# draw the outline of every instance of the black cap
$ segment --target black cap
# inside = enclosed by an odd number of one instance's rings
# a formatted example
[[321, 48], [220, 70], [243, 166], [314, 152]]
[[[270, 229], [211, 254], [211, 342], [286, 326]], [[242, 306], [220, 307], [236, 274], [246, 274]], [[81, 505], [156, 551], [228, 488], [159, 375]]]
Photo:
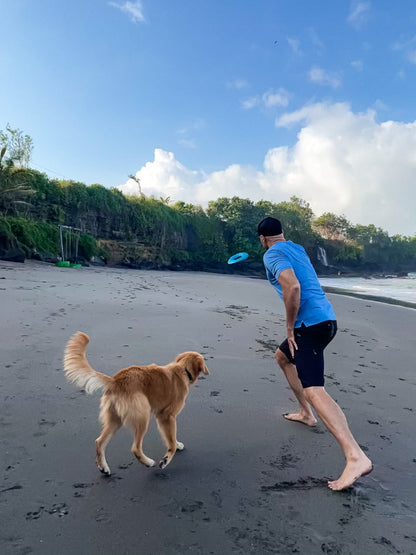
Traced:
[[280, 235], [282, 232], [282, 226], [281, 222], [277, 219], [272, 217], [265, 217], [258, 225], [258, 235], [262, 235], [266, 237], [271, 236]]

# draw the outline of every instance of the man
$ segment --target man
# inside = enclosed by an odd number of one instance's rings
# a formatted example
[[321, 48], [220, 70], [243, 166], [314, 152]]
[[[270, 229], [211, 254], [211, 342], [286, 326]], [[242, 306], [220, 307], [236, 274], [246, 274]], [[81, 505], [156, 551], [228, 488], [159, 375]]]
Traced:
[[340, 477], [336, 480], [327, 482], [331, 490], [342, 490], [351, 486], [356, 480], [372, 471], [372, 463], [359, 446], [350, 431], [344, 414], [339, 406], [324, 389], [324, 349], [336, 334], [337, 326], [335, 313], [320, 284], [314, 269], [303, 247], [290, 241], [285, 240], [280, 221], [274, 218], [267, 217], [258, 224], [258, 235], [265, 250], [264, 261], [268, 279], [285, 303], [287, 336], [276, 352], [276, 359], [299, 403], [299, 412], [285, 415], [286, 419], [303, 423], [309, 426], [315, 426], [317, 422], [312, 408], [341, 445], [346, 459], [346, 466]]

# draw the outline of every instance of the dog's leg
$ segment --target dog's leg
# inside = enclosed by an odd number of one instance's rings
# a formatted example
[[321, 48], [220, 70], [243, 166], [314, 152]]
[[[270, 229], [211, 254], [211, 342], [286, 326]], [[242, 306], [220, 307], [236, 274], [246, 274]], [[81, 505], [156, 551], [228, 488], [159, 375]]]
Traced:
[[95, 440], [96, 446], [96, 460], [99, 470], [109, 476], [111, 472], [105, 457], [105, 450], [110, 440], [117, 431], [122, 425], [121, 420], [115, 415], [111, 415], [111, 413], [107, 413], [106, 423], [104, 425], [101, 435]]
[[139, 462], [148, 467], [151, 467], [155, 465], [155, 461], [144, 454], [142, 448], [143, 439], [146, 432], [148, 428], [150, 418], [150, 414], [148, 415], [143, 415], [140, 419], [136, 419], [134, 423], [134, 441], [131, 449], [134, 455], [135, 455]]
[[183, 443], [177, 442], [176, 435], [177, 428], [176, 423], [176, 417], [172, 415], [157, 415], [157, 423], [162, 436], [166, 444], [167, 451], [162, 459], [159, 463], [159, 467], [163, 469], [170, 463], [177, 449], [182, 450], [184, 447]]

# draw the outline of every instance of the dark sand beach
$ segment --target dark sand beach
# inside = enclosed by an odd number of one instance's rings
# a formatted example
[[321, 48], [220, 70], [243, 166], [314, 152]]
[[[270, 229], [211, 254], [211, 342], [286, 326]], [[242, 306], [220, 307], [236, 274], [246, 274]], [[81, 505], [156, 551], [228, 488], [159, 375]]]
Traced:
[[[266, 281], [234, 276], [96, 268], [66, 269], [29, 261], [22, 265], [0, 261], [0, 444], [0, 553], [7, 554], [85, 555], [108, 554], [231, 554], [235, 553], [364, 554], [416, 553], [415, 350], [416, 310], [336, 294], [329, 295], [338, 317], [339, 332], [326, 351], [326, 388], [344, 409], [354, 435], [376, 465], [373, 472], [346, 492], [333, 492], [326, 487], [327, 478], [337, 478], [344, 467], [343, 453], [321, 422], [316, 429], [286, 421], [281, 415], [296, 406], [274, 358], [274, 349], [285, 333], [283, 305]], [[99, 435], [98, 410], [100, 394], [86, 395], [64, 379], [61, 356], [66, 342], [77, 329], [90, 334], [89, 361], [94, 368], [110, 375], [128, 364], [167, 363], [185, 349], [204, 353], [211, 374], [196, 383], [178, 420], [178, 438], [186, 445], [165, 471], [139, 466], [130, 451], [132, 437], [129, 430], [121, 429], [106, 449], [112, 477], [101, 476], [95, 464], [94, 439]], [[145, 453], [159, 461], [164, 448], [153, 421], [144, 442]]]

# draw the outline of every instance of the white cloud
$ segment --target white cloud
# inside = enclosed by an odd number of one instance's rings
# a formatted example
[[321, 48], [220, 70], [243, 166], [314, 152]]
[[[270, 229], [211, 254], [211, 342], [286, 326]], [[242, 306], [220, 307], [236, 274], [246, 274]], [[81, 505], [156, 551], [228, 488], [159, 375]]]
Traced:
[[355, 69], [359, 71], [362, 71], [363, 69], [363, 64], [362, 60], [355, 60], [351, 62], [351, 66]]
[[248, 87], [248, 83], [245, 80], [241, 79], [235, 79], [235, 80], [228, 82], [227, 85], [228, 88], [240, 90], [241, 89]]
[[407, 60], [408, 61], [413, 64], [416, 64], [416, 35], [411, 38], [411, 39], [403, 41], [397, 41], [392, 47], [393, 50], [399, 51], [403, 52]]
[[357, 29], [361, 28], [363, 24], [367, 21], [371, 5], [369, 1], [360, 2], [354, 1], [351, 5], [350, 11], [347, 19], [348, 23], [352, 25], [353, 27]]
[[300, 42], [299, 40], [295, 38], [287, 37], [287, 41], [293, 52], [297, 55], [301, 55], [302, 53], [300, 47]]
[[286, 107], [289, 102], [289, 94], [284, 88], [280, 88], [276, 91], [269, 91], [263, 94], [262, 98], [263, 102], [266, 107]]
[[198, 148], [197, 147], [195, 139], [182, 137], [178, 141], [179, 144], [187, 148], [194, 149]]
[[[255, 201], [262, 199], [279, 202], [295, 195], [309, 202], [317, 217], [327, 211], [344, 215], [353, 223], [374, 224], [393, 234], [415, 235], [416, 177], [416, 122], [408, 123], [389, 121], [378, 123], [374, 109], [363, 113], [354, 113], [348, 104], [342, 103], [332, 104], [320, 103], [305, 106], [299, 110], [284, 115], [275, 122], [280, 126], [296, 125], [300, 128], [295, 145], [272, 148], [266, 153], [261, 171], [253, 167], [234, 164], [224, 169], [207, 175], [190, 170], [178, 162], [173, 154], [156, 148], [154, 162], [148, 162], [137, 172], [143, 192], [147, 195], [160, 196], [206, 206], [207, 202], [222, 196], [230, 197], [235, 195]], [[130, 180], [120, 188], [126, 193], [132, 192], [137, 194], [137, 185]]]
[[193, 135], [201, 130], [206, 126], [206, 121], [202, 118], [197, 118], [188, 125], [177, 130], [178, 139], [178, 143], [185, 147], [193, 149], [197, 148], [197, 142]]
[[315, 29], [310, 27], [309, 32], [310, 38], [318, 53], [318, 54], [322, 54], [323, 53], [325, 49], [325, 45], [324, 44], [319, 37]]
[[258, 105], [260, 102], [260, 97], [256, 96], [255, 97], [251, 97], [242, 101], [241, 102], [242, 107], [245, 109], [251, 109]]
[[380, 99], [376, 99], [373, 104], [372, 107], [376, 112], [377, 113], [384, 112], [388, 110], [389, 108], [389, 106], [384, 102]]
[[121, 3], [113, 2], [108, 2], [108, 4], [119, 9], [127, 14], [131, 20], [135, 23], [140, 22], [146, 22], [143, 12], [143, 8], [141, 0], [137, 0], [135, 1], [126, 1]]
[[329, 86], [333, 88], [338, 88], [341, 84], [341, 80], [337, 74], [329, 72], [319, 67], [315, 66], [310, 69], [309, 74], [309, 79], [313, 82], [321, 85], [325, 85]]
[[[162, 197], [169, 197], [173, 200], [187, 200], [189, 197], [189, 191], [193, 189], [204, 177], [203, 173], [194, 171], [188, 169], [175, 159], [174, 154], [157, 148], [154, 152], [154, 162], [148, 162], [136, 173], [136, 177], [140, 179], [141, 188], [144, 193], [149, 196]], [[127, 195], [137, 195], [137, 185], [134, 180], [128, 179], [126, 183], [120, 187], [121, 191]]]
[[243, 100], [241, 103], [244, 109], [251, 109], [257, 106], [261, 105], [267, 108], [278, 107], [285, 107], [289, 104], [290, 95], [288, 91], [283, 88], [279, 88], [277, 91], [271, 90], [266, 92], [262, 95], [257, 95], [253, 97]]
[[317, 214], [327, 211], [346, 214], [355, 223], [373, 223], [394, 233], [416, 234], [416, 223], [412, 206], [416, 206], [416, 189], [414, 185], [416, 178], [416, 123], [387, 122], [377, 123], [374, 111], [370, 110], [362, 114], [354, 114], [346, 104], [314, 104], [281, 118], [276, 124], [306, 123], [299, 133], [297, 143], [290, 151], [289, 166], [276, 176], [281, 182], [281, 189], [309, 200]]

